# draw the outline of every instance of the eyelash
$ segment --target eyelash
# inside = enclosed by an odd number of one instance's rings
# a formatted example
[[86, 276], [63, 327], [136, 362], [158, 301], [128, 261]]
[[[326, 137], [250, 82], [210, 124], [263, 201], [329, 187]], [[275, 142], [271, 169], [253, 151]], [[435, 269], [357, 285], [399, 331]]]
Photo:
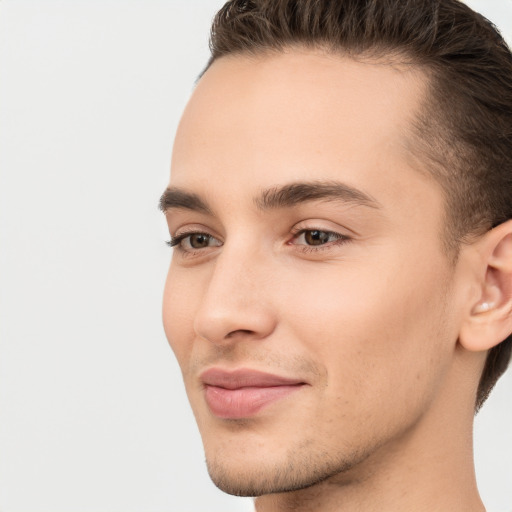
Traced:
[[[295, 245], [302, 253], [316, 253], [322, 251], [331, 249], [332, 247], [341, 245], [351, 241], [351, 237], [336, 232], [312, 227], [314, 228], [302, 229], [292, 231], [292, 240], [286, 243], [289, 245]], [[170, 240], [165, 242], [169, 247], [178, 249], [183, 255], [189, 256], [193, 256], [204, 249], [199, 248], [195, 249], [185, 249], [181, 247], [181, 243], [188, 238], [194, 235], [201, 235], [211, 238], [215, 238], [209, 233], [198, 231], [192, 231], [190, 232], [185, 232], [176, 236], [171, 236]], [[295, 240], [304, 234], [315, 232], [315, 231], [323, 233], [329, 236], [329, 237], [334, 236], [334, 240], [317, 246], [302, 244], [294, 244], [290, 242]]]
[[[179, 235], [175, 236], [171, 236], [170, 240], [165, 243], [172, 248], [180, 248], [180, 244], [186, 239], [194, 235], [200, 235], [205, 236], [211, 238], [216, 238], [208, 233], [199, 231], [192, 231], [188, 232], [185, 232]], [[200, 250], [199, 248], [195, 250]]]
[[184, 233], [180, 235], [175, 236], [174, 238], [172, 235], [170, 240], [165, 242], [169, 247], [173, 248], [177, 246], [185, 239], [190, 236], [194, 234], [198, 234], [207, 235], [206, 233], [196, 232], [193, 232], [189, 233]]
[[302, 253], [315, 253], [332, 249], [334, 247], [339, 246], [351, 241], [351, 237], [336, 232], [324, 229], [312, 227], [305, 229], [303, 228], [292, 232], [293, 237], [292, 240], [296, 240], [303, 234], [315, 232], [320, 232], [334, 237], [334, 240], [317, 246], [302, 244], [293, 244], [288, 242], [289, 245], [295, 245]]

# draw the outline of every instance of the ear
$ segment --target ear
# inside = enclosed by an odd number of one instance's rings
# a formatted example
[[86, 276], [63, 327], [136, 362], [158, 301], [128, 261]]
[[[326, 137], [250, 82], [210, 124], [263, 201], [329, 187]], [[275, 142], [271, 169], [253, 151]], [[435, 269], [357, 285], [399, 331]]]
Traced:
[[459, 336], [459, 343], [469, 351], [486, 351], [497, 345], [507, 338], [512, 332], [512, 219], [492, 229], [476, 242], [479, 257], [474, 262], [477, 267], [475, 274], [478, 284], [478, 300], [469, 305], [469, 311], [461, 328]]

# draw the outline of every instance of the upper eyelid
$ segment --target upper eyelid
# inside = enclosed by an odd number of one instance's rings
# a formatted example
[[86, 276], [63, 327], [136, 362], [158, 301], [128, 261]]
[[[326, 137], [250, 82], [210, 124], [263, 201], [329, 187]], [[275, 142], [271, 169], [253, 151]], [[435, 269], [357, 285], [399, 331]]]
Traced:
[[341, 237], [347, 238], [351, 238], [350, 236], [345, 234], [341, 232], [330, 229], [324, 229], [318, 228], [312, 227], [314, 228], [304, 228], [300, 229], [295, 232], [292, 232], [294, 238], [306, 232], [318, 231], [323, 233], [332, 234]]
[[313, 218], [311, 219], [306, 219], [296, 223], [291, 230], [292, 233], [296, 233], [302, 231], [310, 231], [315, 230], [336, 233], [351, 238], [360, 236], [357, 231], [335, 221], [324, 218]]
[[313, 225], [309, 226], [294, 226], [290, 231], [293, 233], [308, 231], [321, 231], [333, 233], [338, 233], [338, 230], [334, 228], [323, 227], [316, 225]]
[[182, 226], [170, 231], [172, 237], [179, 237], [184, 235], [199, 234], [206, 234], [215, 238], [219, 238], [219, 236], [215, 234], [215, 230], [212, 230], [204, 226], [200, 225], [196, 225], [192, 226]]
[[292, 228], [291, 232], [294, 237], [308, 231], [319, 231], [327, 233], [331, 233], [342, 237], [349, 238], [353, 238], [353, 233], [351, 230], [344, 228], [342, 230], [341, 226], [339, 229], [333, 228], [322, 227], [313, 225], [314, 226], [300, 227], [296, 227]]

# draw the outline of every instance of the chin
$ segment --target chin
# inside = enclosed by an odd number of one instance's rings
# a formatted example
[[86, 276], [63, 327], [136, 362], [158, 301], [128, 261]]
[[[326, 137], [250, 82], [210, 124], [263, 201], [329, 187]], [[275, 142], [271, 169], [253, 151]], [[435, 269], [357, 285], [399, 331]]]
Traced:
[[256, 497], [271, 494], [301, 490], [321, 483], [335, 476], [341, 477], [346, 474], [361, 461], [361, 457], [340, 458], [336, 461], [326, 453], [301, 453], [296, 451], [280, 458], [271, 460], [268, 456], [263, 461], [261, 456], [252, 458], [248, 453], [241, 460], [240, 455], [229, 459], [229, 454], [225, 454], [221, 457], [207, 457], [207, 466], [210, 477], [215, 485], [224, 492], [232, 495], [248, 497]]

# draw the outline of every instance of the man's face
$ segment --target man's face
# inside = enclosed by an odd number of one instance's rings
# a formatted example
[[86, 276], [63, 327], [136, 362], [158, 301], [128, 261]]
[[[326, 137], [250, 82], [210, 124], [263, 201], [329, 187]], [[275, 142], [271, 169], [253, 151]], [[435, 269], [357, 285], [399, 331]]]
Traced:
[[178, 243], [172, 258], [164, 298], [164, 330], [181, 366], [187, 392], [203, 439], [209, 471], [214, 482], [229, 493], [255, 495], [307, 486], [337, 474], [352, 475], [367, 461], [383, 460], [421, 423], [441, 392], [450, 369], [460, 318], [453, 304], [456, 275], [442, 248], [443, 196], [437, 184], [411, 166], [406, 147], [410, 124], [424, 93], [420, 74], [379, 63], [370, 64], [297, 50], [256, 59], [242, 56], [219, 59], [202, 78], [184, 114], [175, 140], [167, 217], [171, 234]]

